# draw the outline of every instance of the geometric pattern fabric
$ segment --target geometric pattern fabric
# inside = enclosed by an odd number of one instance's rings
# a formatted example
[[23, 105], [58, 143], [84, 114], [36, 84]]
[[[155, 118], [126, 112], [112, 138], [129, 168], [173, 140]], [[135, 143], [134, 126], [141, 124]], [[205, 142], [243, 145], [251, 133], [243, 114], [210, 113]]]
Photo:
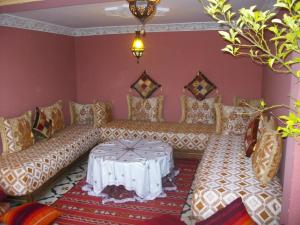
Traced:
[[257, 224], [279, 224], [282, 198], [282, 188], [278, 177], [274, 177], [272, 181], [267, 185], [262, 185], [255, 177], [252, 167], [251, 159], [247, 158], [242, 150], [244, 146], [243, 136], [227, 135], [212, 135], [210, 141], [197, 170], [195, 180], [195, 186], [192, 203], [192, 208], [193, 214], [196, 218], [201, 220], [206, 219], [220, 209], [224, 207], [237, 198], [241, 197], [246, 207], [249, 214]]
[[131, 86], [131, 88], [137, 91], [142, 98], [146, 99], [150, 97], [161, 85], [159, 84], [155, 81], [148, 75], [146, 71], [144, 71], [138, 79], [138, 80], [134, 82]]
[[190, 91], [198, 100], [202, 100], [211, 92], [215, 89], [216, 89], [216, 86], [206, 77], [199, 71], [194, 79], [184, 87], [186, 89]]
[[46, 141], [40, 141], [29, 148], [20, 152], [4, 155], [0, 157], [0, 187], [8, 194], [14, 196], [21, 196], [29, 194], [33, 192], [63, 168], [67, 166], [84, 153], [90, 149], [96, 144], [98, 143], [99, 137], [99, 129], [93, 128], [90, 124], [89, 126], [71, 126], [56, 134], [50, 139]]
[[174, 149], [179, 150], [193, 150], [201, 152], [205, 149], [208, 143], [210, 135], [214, 132], [215, 126], [211, 125], [207, 125], [191, 124], [182, 123], [160, 122], [158, 123], [139, 121], [119, 120], [115, 120], [100, 128], [101, 132], [100, 136], [101, 136], [100, 140], [101, 142], [113, 140], [118, 139], [141, 139], [158, 140], [170, 144]]

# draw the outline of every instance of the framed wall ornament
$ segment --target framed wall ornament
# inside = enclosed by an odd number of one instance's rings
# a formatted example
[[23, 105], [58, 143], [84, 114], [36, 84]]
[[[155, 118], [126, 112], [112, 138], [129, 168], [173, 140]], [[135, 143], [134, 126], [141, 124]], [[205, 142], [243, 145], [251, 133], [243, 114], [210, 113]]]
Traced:
[[155, 91], [161, 87], [161, 85], [154, 80], [147, 74], [146, 69], [141, 75], [131, 86], [131, 88], [137, 91], [142, 98], [146, 99], [150, 97]]
[[184, 87], [186, 89], [190, 91], [198, 100], [202, 100], [210, 93], [217, 88], [214, 83], [213, 83], [200, 71], [199, 71], [193, 80]]

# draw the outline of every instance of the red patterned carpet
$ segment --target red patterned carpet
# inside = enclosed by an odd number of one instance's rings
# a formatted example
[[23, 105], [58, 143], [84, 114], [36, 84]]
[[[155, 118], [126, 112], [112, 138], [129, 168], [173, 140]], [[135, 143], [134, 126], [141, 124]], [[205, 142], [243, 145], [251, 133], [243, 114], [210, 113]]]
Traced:
[[120, 204], [108, 203], [104, 205], [101, 202], [99, 197], [95, 197], [89, 196], [80, 189], [85, 184], [85, 180], [81, 181], [61, 198], [52, 205], [64, 213], [58, 220], [54, 221], [59, 224], [78, 225], [89, 224], [122, 225], [133, 225], [143, 220], [149, 219], [160, 214], [171, 214], [180, 217], [181, 213], [190, 189], [198, 163], [198, 160], [193, 160], [179, 159], [175, 161], [176, 168], [180, 169], [180, 173], [176, 178], [175, 184], [176, 183], [178, 190], [175, 192], [167, 192], [167, 197], [155, 199], [155, 200], [142, 203], [136, 202], [132, 202]]

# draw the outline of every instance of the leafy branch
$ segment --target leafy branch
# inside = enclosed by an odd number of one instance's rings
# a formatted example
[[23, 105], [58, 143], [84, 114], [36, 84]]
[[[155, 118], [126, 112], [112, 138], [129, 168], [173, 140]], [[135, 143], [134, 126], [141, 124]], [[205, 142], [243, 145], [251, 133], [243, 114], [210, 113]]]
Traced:
[[[295, 70], [294, 64], [300, 64], [300, 40], [300, 0], [277, 0], [272, 9], [263, 11], [257, 10], [256, 6], [252, 6], [248, 9], [242, 8], [237, 12], [232, 11], [232, 5], [226, 0], [207, 0], [205, 5], [202, 0], [199, 0], [204, 6], [205, 11], [215, 20], [219, 23], [230, 29], [218, 31], [222, 38], [229, 43], [221, 50], [234, 56], [244, 56], [249, 57], [255, 62], [267, 66], [277, 73], [291, 74], [300, 82], [300, 70]], [[254, 109], [260, 113], [284, 107], [289, 109], [289, 115], [275, 117], [285, 124], [285, 127], [279, 127], [277, 131], [281, 132], [283, 137], [296, 137], [300, 136], [300, 100], [294, 100], [295, 109], [284, 105], [279, 105], [268, 107], [262, 100], [260, 108]]]
[[[294, 52], [300, 53], [298, 40], [300, 39], [300, 2], [296, 0], [277, 0], [277, 1], [272, 10], [260, 11], [256, 9], [256, 6], [252, 6], [248, 9], [244, 8], [240, 9], [238, 13], [233, 12], [231, 4], [226, 0], [207, 0], [208, 4], [204, 6], [205, 11], [220, 24], [229, 27], [229, 31], [219, 31], [219, 33], [229, 44], [221, 50], [235, 56], [248, 56], [257, 63], [267, 65], [274, 71], [280, 73], [290, 73], [299, 79], [300, 77], [300, 71], [293, 70], [293, 65], [299, 63], [300, 63], [300, 57], [291, 57], [291, 53]], [[277, 12], [280, 10], [286, 12], [281, 15]], [[269, 35], [271, 38], [267, 42]]]

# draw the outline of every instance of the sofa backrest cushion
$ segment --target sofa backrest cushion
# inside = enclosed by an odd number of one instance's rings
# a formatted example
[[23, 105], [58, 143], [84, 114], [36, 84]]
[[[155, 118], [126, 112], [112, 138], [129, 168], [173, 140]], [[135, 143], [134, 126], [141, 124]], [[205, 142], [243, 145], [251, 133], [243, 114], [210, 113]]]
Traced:
[[142, 121], [159, 122], [164, 121], [162, 117], [163, 109], [164, 97], [162, 96], [154, 97], [146, 99], [145, 99], [138, 97], [128, 95], [127, 97], [128, 111], [128, 118], [129, 120], [138, 121]]
[[252, 166], [254, 173], [256, 177], [263, 185], [267, 185], [272, 179], [276, 175], [279, 168], [282, 155], [282, 139], [280, 135], [276, 130], [269, 129], [265, 129], [262, 133], [260, 138], [255, 146], [255, 150], [252, 156]]
[[183, 95], [180, 99], [181, 103], [181, 112], [182, 114], [180, 122], [183, 122], [191, 124], [195, 124], [199, 123], [206, 124], [215, 124], [216, 118], [216, 116], [214, 104], [215, 103], [219, 102], [220, 98], [221, 97], [214, 97], [205, 99], [201, 101], [195, 98]]
[[29, 111], [19, 117], [7, 119], [9, 118], [6, 118], [0, 117], [0, 131], [2, 140], [3, 148], [3, 154], [11, 153], [20, 151], [25, 149], [29, 147], [34, 144], [34, 138], [32, 132], [32, 117], [31, 119], [32, 114], [31, 111]]

